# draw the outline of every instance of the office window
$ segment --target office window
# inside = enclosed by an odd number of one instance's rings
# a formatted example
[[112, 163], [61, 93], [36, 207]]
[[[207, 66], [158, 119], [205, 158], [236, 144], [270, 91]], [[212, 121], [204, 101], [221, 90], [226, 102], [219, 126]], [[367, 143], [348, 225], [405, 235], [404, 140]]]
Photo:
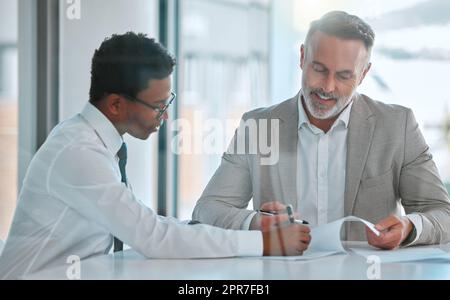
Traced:
[[0, 239], [5, 240], [11, 223], [17, 199], [18, 157], [18, 101], [17, 93], [18, 75], [17, 26], [17, 0], [2, 0], [0, 4]]
[[[399, 104], [412, 109], [433, 155], [443, 181], [450, 187], [450, 137], [449, 133], [450, 113], [450, 99], [447, 95], [448, 77], [450, 73], [450, 40], [446, 37], [450, 29], [450, 2], [437, 0], [394, 0], [390, 1], [354, 0], [339, 1], [329, 0], [316, 1], [306, 0], [297, 0], [293, 1], [274, 1], [274, 38], [278, 40], [273, 46], [273, 63], [271, 68], [275, 86], [273, 99], [277, 102], [301, 88], [301, 71], [298, 66], [300, 45], [303, 42], [311, 21], [317, 19], [330, 10], [342, 10], [358, 15], [371, 24], [376, 34], [376, 39], [372, 59], [372, 68], [364, 82], [359, 88], [359, 92], [386, 103]], [[283, 76], [283, 70], [290, 70], [290, 76]]]
[[[220, 163], [221, 155], [226, 149], [243, 113], [257, 107], [266, 106], [269, 102], [269, 23], [270, 1], [190, 0], [181, 2], [181, 32], [179, 62], [179, 129], [171, 146], [173, 151], [178, 154], [178, 218], [189, 219], [196, 201], [200, 196], [207, 183]], [[174, 144], [181, 146], [174, 150]]]

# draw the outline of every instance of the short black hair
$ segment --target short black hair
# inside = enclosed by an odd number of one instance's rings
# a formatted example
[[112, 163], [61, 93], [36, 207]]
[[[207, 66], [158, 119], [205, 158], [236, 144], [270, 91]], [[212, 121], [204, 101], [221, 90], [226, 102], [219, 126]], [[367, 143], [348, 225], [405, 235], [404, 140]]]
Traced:
[[173, 71], [176, 62], [172, 55], [160, 44], [153, 39], [148, 38], [145, 34], [139, 33], [128, 32], [121, 35], [116, 34], [104, 40], [99, 49], [96, 50], [92, 58], [90, 96], [90, 102], [95, 103], [111, 93], [124, 94], [134, 97], [141, 91], [147, 88], [149, 80], [154, 79], [160, 80], [169, 76]]
[[363, 41], [367, 50], [370, 51], [374, 44], [375, 38], [375, 34], [371, 27], [359, 17], [354, 15], [351, 15], [343, 11], [331, 11], [318, 20], [312, 22], [306, 38], [306, 44], [316, 31], [320, 31], [329, 35], [344, 39], [354, 39]]

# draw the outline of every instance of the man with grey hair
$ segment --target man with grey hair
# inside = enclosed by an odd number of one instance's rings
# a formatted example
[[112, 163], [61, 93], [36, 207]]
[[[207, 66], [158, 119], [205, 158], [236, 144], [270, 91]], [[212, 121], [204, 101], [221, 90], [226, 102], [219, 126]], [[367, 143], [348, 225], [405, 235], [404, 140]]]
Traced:
[[[288, 219], [285, 208], [290, 203], [302, 219], [307, 220], [313, 226], [325, 224], [352, 214], [374, 223], [382, 235], [376, 236], [360, 224], [346, 223], [345, 234], [347, 240], [367, 240], [371, 245], [384, 249], [394, 249], [401, 246], [450, 242], [450, 206], [448, 194], [440, 178], [431, 154], [411, 110], [397, 105], [388, 105], [356, 92], [357, 87], [361, 84], [371, 67], [370, 59], [375, 37], [374, 33], [370, 26], [358, 17], [339, 11], [332, 11], [312, 23], [304, 44], [301, 48], [302, 89], [297, 96], [272, 107], [254, 110], [243, 115], [243, 120], [280, 120], [280, 130], [271, 140], [279, 143], [279, 161], [273, 166], [261, 165], [263, 154], [235, 153], [229, 150], [225, 153], [220, 166], [204, 191], [193, 212], [193, 218], [202, 222], [226, 228], [262, 230], [281, 225]], [[251, 199], [257, 212], [245, 209]], [[240, 134], [238, 130], [231, 145], [238, 140]], [[262, 214], [261, 210], [271, 211], [272, 215]]]

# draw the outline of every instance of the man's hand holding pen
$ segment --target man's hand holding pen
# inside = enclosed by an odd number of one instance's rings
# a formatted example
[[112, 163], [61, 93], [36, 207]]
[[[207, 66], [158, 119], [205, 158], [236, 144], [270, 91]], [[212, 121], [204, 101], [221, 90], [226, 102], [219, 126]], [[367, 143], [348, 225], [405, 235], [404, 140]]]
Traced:
[[301, 255], [308, 247], [311, 240], [310, 232], [310, 228], [304, 225], [306, 221], [295, 219], [295, 215], [292, 210], [292, 207], [288, 207], [278, 202], [270, 202], [262, 205], [260, 209], [253, 219], [249, 229], [254, 230], [260, 230], [263, 232], [264, 246], [264, 255]]
[[[285, 205], [278, 202], [268, 202], [263, 204], [259, 210], [257, 215], [253, 219], [250, 225], [250, 230], [262, 230], [260, 231], [270, 230], [272, 227], [277, 226], [285, 225], [289, 223], [296, 223], [302, 225], [306, 225], [310, 224], [306, 221], [298, 219], [298, 214], [294, 213], [290, 216], [288, 213], [288, 209], [292, 209], [292, 207], [289, 208]], [[293, 221], [289, 219], [293, 217]]]
[[286, 211], [286, 206], [278, 202], [269, 202], [263, 204], [258, 212], [253, 219], [250, 226], [250, 230], [258, 230], [265, 231], [269, 230], [275, 226], [285, 223], [289, 221], [289, 217]]

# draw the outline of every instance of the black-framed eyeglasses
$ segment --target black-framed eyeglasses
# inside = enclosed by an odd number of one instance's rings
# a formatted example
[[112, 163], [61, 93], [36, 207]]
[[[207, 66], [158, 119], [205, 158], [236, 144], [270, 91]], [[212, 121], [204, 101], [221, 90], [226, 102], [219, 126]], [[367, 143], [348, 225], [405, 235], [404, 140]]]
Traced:
[[176, 94], [173, 92], [171, 92], [171, 96], [164, 102], [168, 103], [163, 106], [160, 106], [152, 105], [142, 100], [132, 96], [124, 94], [119, 94], [122, 96], [127, 100], [139, 103], [149, 108], [154, 110], [158, 114], [157, 117], [159, 119], [163, 116], [176, 97]]

